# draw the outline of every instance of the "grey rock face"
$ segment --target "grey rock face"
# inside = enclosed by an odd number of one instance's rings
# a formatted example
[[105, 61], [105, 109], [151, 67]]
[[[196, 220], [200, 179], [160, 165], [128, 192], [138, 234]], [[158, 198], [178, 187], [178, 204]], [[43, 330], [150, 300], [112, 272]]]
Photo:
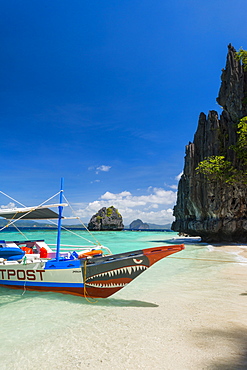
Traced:
[[235, 49], [229, 44], [226, 67], [222, 74], [222, 82], [217, 100], [224, 109], [219, 119], [217, 112], [211, 110], [207, 116], [203, 113], [200, 114], [197, 130], [195, 134], [193, 143], [189, 143], [186, 147], [186, 152], [184, 170], [178, 186], [177, 204], [174, 208], [175, 221], [172, 225], [172, 230], [194, 236], [201, 236], [203, 241], [230, 241], [247, 242], [247, 190], [245, 186], [232, 186], [216, 181], [210, 182], [202, 174], [196, 174], [195, 169], [198, 166], [199, 162], [212, 155], [225, 155], [227, 160], [232, 160], [237, 166], [238, 162], [235, 153], [229, 146], [234, 145], [237, 137], [236, 132], [236, 123], [243, 117], [247, 115], [247, 108], [245, 104], [247, 93], [247, 73], [243, 69], [239, 62], [234, 58]]
[[108, 230], [109, 231], [119, 231], [123, 229], [124, 227], [122, 217], [118, 210], [112, 206], [108, 208], [104, 207], [98, 211], [95, 215], [92, 216], [88, 225], [88, 229], [94, 231]]
[[234, 57], [235, 51], [231, 44], [228, 47], [228, 52], [226, 64], [226, 68], [222, 70], [221, 78], [222, 82], [220, 89], [218, 98], [216, 99], [219, 104], [228, 112], [233, 122], [238, 121], [242, 117], [247, 115], [247, 108], [246, 104], [243, 104], [244, 98], [246, 98], [247, 84], [247, 76], [243, 69], [243, 68], [239, 61]]

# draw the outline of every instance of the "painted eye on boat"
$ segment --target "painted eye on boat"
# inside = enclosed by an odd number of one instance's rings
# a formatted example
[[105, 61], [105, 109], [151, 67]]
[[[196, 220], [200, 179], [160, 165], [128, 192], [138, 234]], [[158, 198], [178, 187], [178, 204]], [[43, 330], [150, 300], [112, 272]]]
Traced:
[[133, 259], [133, 261], [137, 264], [141, 264], [143, 261], [144, 260], [138, 259]]

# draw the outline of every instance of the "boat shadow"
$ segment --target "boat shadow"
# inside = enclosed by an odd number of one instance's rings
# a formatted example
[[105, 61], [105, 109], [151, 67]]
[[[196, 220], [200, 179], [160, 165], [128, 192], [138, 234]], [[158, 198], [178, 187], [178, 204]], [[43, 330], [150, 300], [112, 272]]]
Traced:
[[47, 299], [53, 300], [54, 298], [55, 300], [59, 299], [63, 301], [70, 302], [75, 304], [84, 305], [90, 305], [94, 304], [96, 306], [113, 307], [111, 306], [118, 307], [154, 307], [158, 307], [158, 305], [154, 303], [145, 301], [138, 300], [134, 300], [119, 298], [98, 298], [84, 297], [69, 295], [58, 293], [48, 293], [47, 295]]
[[83, 297], [66, 294], [57, 293], [49, 292], [22, 291], [18, 290], [14, 290], [6, 288], [0, 288], [0, 307], [3, 306], [15, 303], [21, 300], [30, 300], [36, 298], [41, 298], [46, 300], [55, 301], [59, 301], [81, 305], [91, 305], [109, 307], [145, 307], [152, 308], [160, 306], [155, 303], [138, 300], [134, 300], [119, 298], [99, 298]]
[[175, 239], [153, 240], [149, 240], [150, 243], [157, 243], [166, 245], [173, 245], [184, 244], [184, 245], [189, 247], [191, 244], [191, 246], [195, 246], [195, 244], [198, 248], [202, 247], [202, 248], [208, 245], [208, 243], [202, 242], [199, 240], [192, 240], [189, 238], [185, 238], [181, 239]]
[[198, 239], [186, 238], [179, 238], [177, 239], [173, 239], [155, 240], [149, 240], [149, 242], [153, 243], [157, 243], [162, 244], [160, 243], [179, 245], [177, 244], [191, 245], [204, 246], [209, 244], [202, 241]]
[[[116, 307], [149, 307], [155, 308], [153, 307], [158, 307], [158, 305], [151, 302], [142, 301], [138, 300], [116, 299], [112, 299], [108, 298], [103, 300], [104, 299], [97, 300], [96, 305], [107, 307], [113, 306]], [[85, 301], [87, 302], [83, 302], [83, 304], [92, 304], [91, 302]]]

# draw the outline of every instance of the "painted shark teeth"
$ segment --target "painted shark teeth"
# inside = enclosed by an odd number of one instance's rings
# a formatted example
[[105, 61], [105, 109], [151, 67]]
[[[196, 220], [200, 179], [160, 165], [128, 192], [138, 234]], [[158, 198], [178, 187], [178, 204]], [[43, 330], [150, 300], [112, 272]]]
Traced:
[[108, 277], [113, 277], [122, 274], [127, 274], [127, 272], [130, 276], [133, 272], [140, 271], [140, 272], [145, 270], [149, 267], [142, 265], [138, 265], [134, 266], [129, 266], [121, 268], [108, 271], [103, 273], [97, 274], [87, 278], [87, 281], [91, 279], [97, 278]]
[[86, 285], [89, 285], [90, 287], [103, 288], [116, 288], [123, 287], [128, 284], [120, 283], [115, 283], [117, 284], [113, 283], [108, 284], [96, 283], [90, 283], [86, 282]]

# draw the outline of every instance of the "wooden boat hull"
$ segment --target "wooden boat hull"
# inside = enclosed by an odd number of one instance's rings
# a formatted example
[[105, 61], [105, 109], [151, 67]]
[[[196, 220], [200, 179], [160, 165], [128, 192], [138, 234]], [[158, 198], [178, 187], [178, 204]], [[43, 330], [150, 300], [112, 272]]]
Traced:
[[0, 265], [0, 286], [17, 289], [27, 290], [56, 292], [95, 298], [107, 298], [127, 285], [148, 268], [161, 259], [184, 249], [184, 245], [174, 245], [146, 249], [112, 255], [80, 259], [70, 259], [62, 258], [58, 261], [54, 260], [40, 261], [26, 264], [17, 262], [13, 263], [9, 262]]

